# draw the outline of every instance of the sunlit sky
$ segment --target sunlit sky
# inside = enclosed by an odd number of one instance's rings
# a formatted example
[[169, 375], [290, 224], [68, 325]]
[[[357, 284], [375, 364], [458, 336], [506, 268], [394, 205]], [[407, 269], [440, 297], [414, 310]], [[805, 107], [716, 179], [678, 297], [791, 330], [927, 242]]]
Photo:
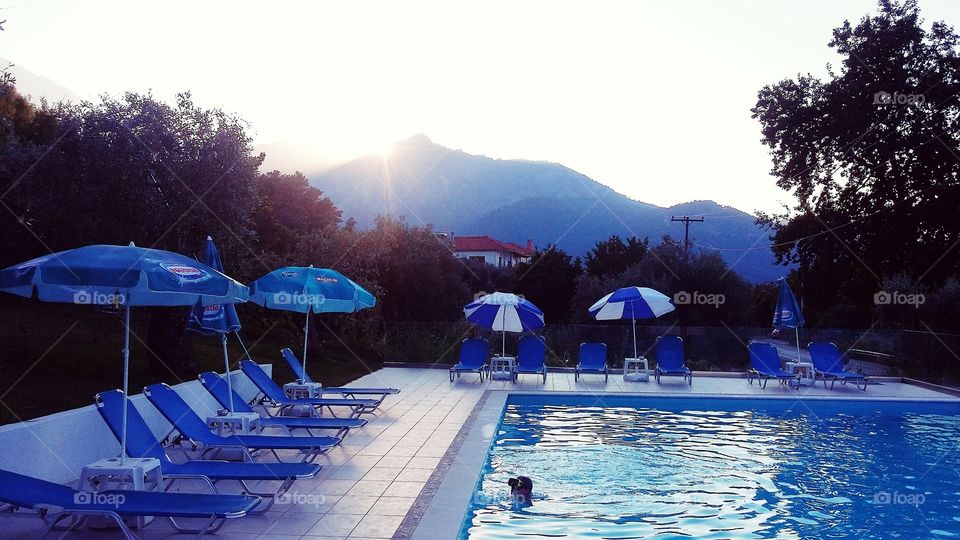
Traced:
[[[493, 157], [547, 160], [565, 164], [637, 200], [663, 205], [707, 198], [748, 211], [775, 210], [790, 200], [769, 175], [770, 161], [751, 113], [759, 87], [802, 72], [825, 75], [825, 65], [840, 58], [827, 46], [832, 28], [876, 10], [873, 0], [825, 0], [813, 2], [613, 1], [355, 2], [160, 2], [37, 0], [0, 0], [6, 31], [0, 34], [0, 55], [91, 100], [101, 94], [151, 90], [168, 101], [179, 91], [190, 90], [200, 105], [225, 108], [249, 120], [256, 143], [295, 143], [312, 149], [304, 163], [340, 161], [389, 147], [390, 143], [420, 132], [446, 146]], [[960, 23], [960, 1], [920, 0], [927, 27], [934, 19]]]

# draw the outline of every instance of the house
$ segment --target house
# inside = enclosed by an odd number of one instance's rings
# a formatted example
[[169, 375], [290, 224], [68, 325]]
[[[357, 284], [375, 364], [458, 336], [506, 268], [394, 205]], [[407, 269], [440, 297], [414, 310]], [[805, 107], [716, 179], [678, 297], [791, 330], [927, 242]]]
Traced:
[[451, 244], [454, 255], [458, 258], [484, 262], [497, 267], [511, 267], [517, 263], [529, 261], [534, 251], [532, 240], [527, 240], [527, 246], [523, 247], [514, 243], [497, 240], [488, 236], [456, 236], [450, 235]]

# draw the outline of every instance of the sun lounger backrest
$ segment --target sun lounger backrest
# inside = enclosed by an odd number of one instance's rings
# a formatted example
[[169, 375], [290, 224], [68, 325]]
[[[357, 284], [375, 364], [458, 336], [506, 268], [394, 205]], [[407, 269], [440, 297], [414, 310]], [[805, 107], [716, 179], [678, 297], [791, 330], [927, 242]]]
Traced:
[[545, 362], [546, 348], [544, 337], [532, 335], [527, 335], [520, 338], [518, 345], [518, 365], [521, 369], [530, 370], [534, 370], [542, 368]]
[[268, 399], [276, 403], [283, 403], [289, 401], [283, 391], [261, 367], [252, 361], [244, 360], [239, 363], [241, 368], [244, 373], [258, 388]]
[[210, 441], [216, 439], [204, 421], [173, 388], [164, 383], [147, 386], [143, 391], [148, 399], [174, 427], [187, 438], [197, 441]]
[[588, 369], [602, 369], [606, 366], [607, 352], [607, 346], [603, 343], [581, 343], [579, 350], [578, 358], [582, 367]]
[[[147, 423], [132, 402], [126, 401], [128, 405], [127, 424], [127, 454], [131, 457], [143, 458], [150, 457], [166, 460], [166, 455], [161, 445]], [[95, 397], [96, 408], [115, 437], [120, 441], [122, 436], [122, 420], [124, 399], [123, 392], [119, 390], [103, 391]]]
[[774, 345], [764, 342], [752, 342], [748, 347], [749, 358], [753, 369], [762, 373], [776, 373], [782, 370], [778, 350]]
[[657, 365], [665, 369], [681, 369], [685, 367], [685, 358], [683, 342], [679, 336], [669, 335], [665, 335], [658, 338], [655, 345], [655, 352]]
[[[214, 372], [206, 372], [199, 375], [199, 379], [204, 387], [218, 402], [224, 409], [229, 409], [230, 405], [230, 394], [231, 390], [228, 386], [226, 380]], [[246, 413], [255, 412], [234, 390], [233, 395], [233, 411], [236, 412]]]
[[461, 347], [459, 362], [462, 366], [466, 367], [479, 368], [485, 363], [488, 357], [488, 344], [486, 340], [481, 338], [466, 339], [462, 342]]
[[281, 354], [287, 362], [294, 373], [297, 379], [303, 378], [304, 382], [309, 383], [313, 382], [309, 374], [304, 372], [303, 367], [300, 361], [290, 348], [285, 348], [281, 350]]
[[808, 349], [815, 369], [822, 372], [838, 372], [843, 371], [843, 358], [835, 344], [828, 342], [813, 342], [808, 345]]

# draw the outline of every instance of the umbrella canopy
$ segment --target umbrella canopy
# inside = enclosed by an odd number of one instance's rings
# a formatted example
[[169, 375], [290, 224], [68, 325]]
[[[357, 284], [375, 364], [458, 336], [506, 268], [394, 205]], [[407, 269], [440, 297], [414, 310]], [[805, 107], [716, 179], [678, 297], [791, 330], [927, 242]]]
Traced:
[[470, 322], [502, 333], [502, 354], [505, 354], [505, 332], [517, 333], [542, 328], [545, 324], [543, 312], [532, 303], [514, 294], [499, 292], [495, 292], [484, 296], [464, 307], [465, 318]]
[[126, 417], [128, 404], [130, 312], [131, 306], [179, 306], [225, 304], [245, 301], [248, 294], [247, 287], [212, 268], [189, 257], [172, 252], [137, 247], [131, 242], [129, 246], [93, 245], [43, 256], [0, 271], [0, 291], [26, 297], [35, 297], [42, 301], [84, 304], [124, 306], [125, 331], [123, 355], [123, 392], [125, 397], [120, 459], [126, 459]]
[[[234, 304], [214, 304], [205, 306], [199, 303], [192, 310], [186, 326], [187, 329], [207, 336], [220, 334], [225, 367], [225, 377], [227, 381], [230, 412], [234, 411], [232, 384], [230, 373], [230, 364], [228, 355], [226, 334], [230, 332], [239, 332], [241, 326]], [[216, 246], [211, 237], [208, 236], [205, 249], [204, 263], [219, 272], [223, 272], [223, 265]]]
[[786, 279], [780, 278], [779, 296], [772, 322], [772, 326], [778, 330], [789, 329], [794, 329], [795, 333], [797, 352], [797, 362], [801, 362], [800, 353], [800, 346], [799, 329], [805, 322], [798, 302]]
[[[240, 330], [241, 326], [234, 304], [213, 304], [205, 306], [197, 304], [192, 311], [187, 323], [187, 329], [205, 335], [223, 334]], [[216, 246], [211, 237], [207, 237], [204, 259], [204, 263], [218, 272], [223, 272], [223, 265]]]
[[779, 289], [779, 296], [772, 323], [772, 326], [777, 329], [796, 329], [804, 324], [804, 319], [798, 302], [792, 290], [786, 280], [781, 277]]
[[199, 302], [205, 305], [245, 301], [248, 293], [246, 286], [189, 257], [168, 251], [136, 247], [132, 242], [129, 246], [93, 245], [43, 256], [0, 271], [0, 291], [26, 297], [35, 297], [42, 301], [85, 304], [140, 306], [190, 306]]
[[268, 273], [250, 284], [250, 301], [268, 308], [302, 313], [306, 314], [303, 354], [303, 372], [300, 379], [306, 380], [307, 347], [309, 331], [309, 314], [337, 312], [342, 313], [351, 313], [376, 306], [376, 298], [362, 287], [334, 269], [308, 267], [283, 267]]
[[660, 292], [650, 288], [632, 286], [619, 289], [606, 295], [588, 308], [589, 313], [597, 320], [608, 320], [631, 319], [633, 328], [633, 335], [634, 357], [637, 358], [636, 332], [635, 323], [636, 319], [652, 319], [673, 311], [675, 307], [667, 296]]

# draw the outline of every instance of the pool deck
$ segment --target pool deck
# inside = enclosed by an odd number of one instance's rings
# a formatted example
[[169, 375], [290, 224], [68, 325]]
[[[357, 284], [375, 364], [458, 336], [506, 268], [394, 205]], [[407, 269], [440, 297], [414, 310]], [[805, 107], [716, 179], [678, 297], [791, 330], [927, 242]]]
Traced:
[[[398, 367], [387, 367], [354, 382], [355, 386], [388, 386], [401, 388], [401, 394], [388, 397], [378, 412], [367, 416], [369, 424], [346, 437], [343, 443], [317, 461], [325, 468], [317, 478], [298, 481], [290, 490], [289, 502], [278, 502], [268, 513], [232, 520], [213, 538], [260, 539], [325, 539], [454, 538], [459, 527], [503, 405], [509, 392], [572, 392], [593, 394], [622, 393], [674, 396], [777, 396], [790, 399], [813, 398], [918, 400], [960, 400], [955, 396], [892, 379], [878, 381], [863, 392], [850, 385], [826, 391], [822, 384], [797, 390], [782, 388], [774, 381], [764, 390], [740, 377], [695, 376], [692, 387], [675, 378], [665, 378], [659, 387], [655, 382], [625, 382], [620, 374], [612, 375], [605, 385], [602, 376], [586, 375], [577, 383], [572, 372], [550, 372], [545, 386], [539, 376], [525, 375], [516, 385], [508, 381], [479, 381], [471, 373], [450, 384], [446, 370]], [[41, 521], [4, 519], [0, 521], [0, 538], [35, 538]], [[188, 537], [174, 534], [165, 521], [157, 521], [138, 533], [142, 539]], [[94, 531], [83, 529], [63, 538], [118, 538], [117, 531]]]

